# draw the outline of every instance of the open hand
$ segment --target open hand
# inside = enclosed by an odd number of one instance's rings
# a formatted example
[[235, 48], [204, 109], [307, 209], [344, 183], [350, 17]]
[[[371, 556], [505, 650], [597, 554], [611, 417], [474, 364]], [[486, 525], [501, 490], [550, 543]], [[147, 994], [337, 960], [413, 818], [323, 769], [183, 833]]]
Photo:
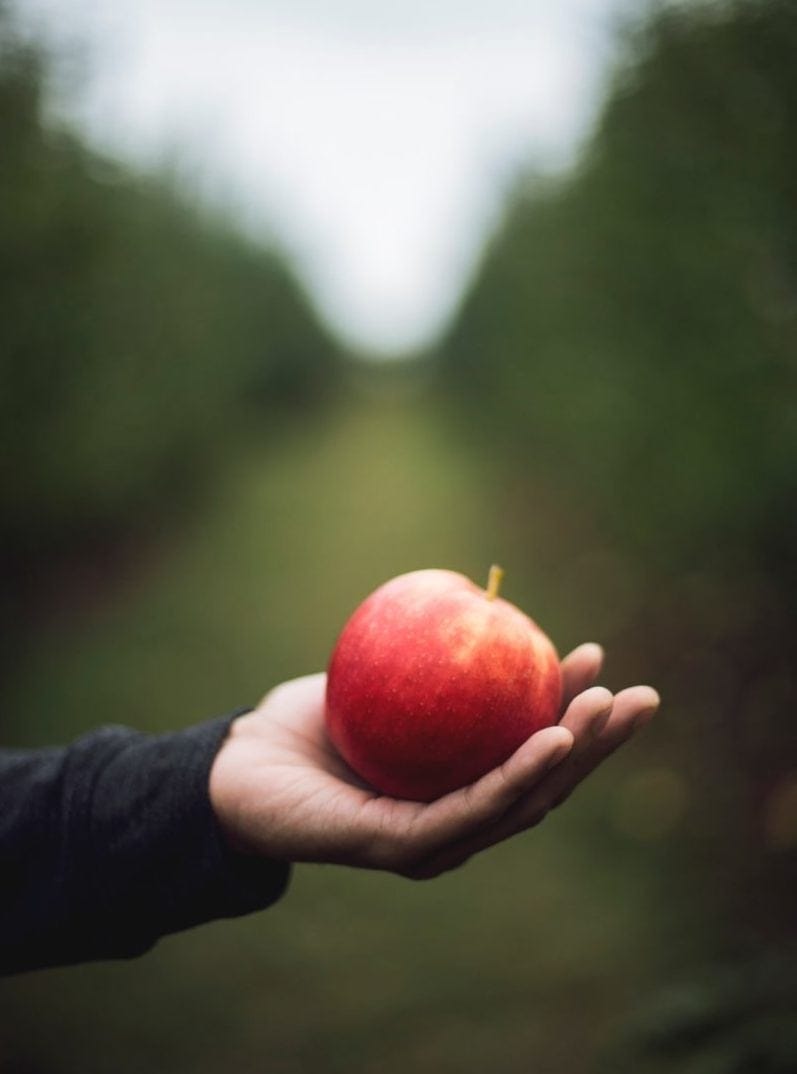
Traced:
[[324, 722], [325, 674], [315, 674], [287, 682], [273, 689], [254, 711], [236, 720], [215, 761], [210, 775], [210, 796], [218, 820], [231, 845], [242, 852], [282, 860], [338, 863], [387, 870], [416, 879], [430, 878], [461, 864], [477, 852], [540, 823], [550, 809], [560, 804], [593, 769], [653, 716], [660, 702], [656, 691], [647, 686], [632, 686], [614, 695], [594, 685], [604, 658], [600, 646], [587, 642], [563, 659], [564, 698], [559, 725], [536, 732], [503, 764], [474, 783], [428, 804], [388, 798], [366, 785], [348, 767], [328, 740]]

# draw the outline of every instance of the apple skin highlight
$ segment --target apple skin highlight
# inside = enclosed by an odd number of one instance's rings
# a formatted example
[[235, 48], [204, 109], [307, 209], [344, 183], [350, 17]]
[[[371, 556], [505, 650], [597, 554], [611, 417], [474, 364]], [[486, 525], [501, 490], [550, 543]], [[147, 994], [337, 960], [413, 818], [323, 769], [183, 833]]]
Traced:
[[472, 782], [507, 759], [532, 733], [557, 722], [563, 692], [557, 651], [542, 630], [516, 606], [494, 595], [498, 585], [492, 573], [488, 592], [453, 571], [429, 569], [398, 576], [374, 591], [355, 611], [346, 624], [332, 654], [328, 670], [326, 719], [330, 739], [351, 768], [376, 789], [392, 797], [428, 801]]

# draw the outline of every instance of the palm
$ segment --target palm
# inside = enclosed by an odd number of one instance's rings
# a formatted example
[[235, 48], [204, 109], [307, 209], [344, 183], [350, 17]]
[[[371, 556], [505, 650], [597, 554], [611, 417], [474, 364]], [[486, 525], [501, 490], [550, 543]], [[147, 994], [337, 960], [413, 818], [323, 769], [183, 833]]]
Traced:
[[[566, 693], [559, 727], [535, 733], [505, 764], [471, 786], [426, 805], [382, 796], [359, 780], [338, 755], [327, 736], [324, 718], [325, 675], [317, 674], [287, 683], [273, 690], [253, 713], [240, 719], [214, 767], [211, 784], [220, 817], [235, 844], [246, 850], [294, 861], [320, 861], [372, 865], [414, 875], [432, 875], [459, 863], [473, 852], [538, 822], [548, 809], [568, 795], [583, 776], [630, 734], [634, 720], [655, 707], [658, 699], [649, 687], [633, 687], [612, 698], [608, 691], [592, 685], [600, 669], [602, 655], [597, 645], [578, 648], [562, 662]], [[568, 752], [567, 760], [553, 767]]]
[[[339, 840], [342, 852], [337, 860], [345, 861], [346, 834], [360, 822], [362, 811], [374, 797], [336, 753], [326, 734], [324, 719], [325, 675], [317, 674], [284, 684], [270, 693], [255, 712], [239, 721], [239, 748], [236, 757], [243, 794], [251, 813], [248, 819], [253, 829], [268, 830], [270, 837], [266, 845], [257, 847], [276, 857], [288, 857], [292, 860], [316, 860], [329, 857], [323, 830], [331, 825], [345, 837]], [[283, 815], [291, 820], [286, 839], [280, 837], [281, 825], [275, 825], [271, 819]]]

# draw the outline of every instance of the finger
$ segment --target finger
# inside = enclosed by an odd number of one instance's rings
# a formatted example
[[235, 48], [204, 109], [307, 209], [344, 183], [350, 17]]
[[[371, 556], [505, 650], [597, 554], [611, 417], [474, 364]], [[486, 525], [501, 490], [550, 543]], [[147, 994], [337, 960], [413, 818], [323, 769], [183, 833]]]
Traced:
[[604, 651], [600, 645], [591, 642], [580, 645], [564, 658], [561, 663], [561, 668], [563, 683], [563, 694], [562, 709], [564, 710], [576, 696], [593, 685], [601, 670], [604, 658]]
[[[538, 800], [529, 806], [528, 815], [543, 813], [565, 801], [580, 783], [637, 730], [652, 718], [659, 704], [658, 694], [651, 687], [635, 686], [624, 690], [615, 695], [610, 714], [603, 727], [590, 736], [582, 735], [568, 760], [566, 768], [549, 775], [536, 790]], [[526, 818], [520, 813], [517, 818], [522, 825]]]
[[614, 698], [610, 691], [603, 687], [594, 686], [578, 694], [568, 705], [558, 725], [569, 729], [576, 741], [576, 748], [580, 748], [582, 741], [593, 738], [603, 730], [611, 714]]
[[[570, 732], [573, 737], [573, 745], [566, 755], [533, 784], [529, 784], [492, 823], [484, 824], [455, 843], [450, 842], [434, 851], [425, 864], [431, 871], [428, 876], [454, 867], [467, 857], [517, 832], [518, 818], [522, 816], [526, 827], [540, 820], [549, 807], [544, 805], [545, 797], [538, 793], [551, 777], [552, 773], [571, 767], [580, 753], [586, 752], [605, 726], [612, 710], [613, 698], [609, 691], [601, 687], [594, 687], [575, 697], [558, 727]], [[541, 816], [531, 817], [533, 808], [539, 808]], [[530, 795], [534, 802], [528, 803]]]
[[579, 773], [600, 740], [613, 715], [615, 699], [611, 692], [602, 687], [591, 687], [572, 700], [559, 724], [570, 730], [574, 737], [574, 746], [566, 760], [567, 771], [559, 774], [559, 783], [565, 785]]
[[494, 823], [520, 798], [524, 797], [549, 771], [566, 757], [573, 745], [573, 735], [567, 728], [551, 727], [535, 733], [502, 765], [492, 770], [475, 783], [449, 794], [419, 811], [411, 835], [414, 850], [418, 857], [428, 855], [449, 844], [462, 840], [484, 826]]
[[597, 738], [593, 750], [594, 756], [599, 761], [613, 752], [638, 729], [650, 722], [660, 705], [660, 696], [651, 686], [634, 686], [624, 689], [616, 694], [611, 716]]
[[[659, 705], [659, 696], [651, 687], [636, 686], [616, 694], [608, 719], [594, 718], [591, 726], [587, 727], [587, 716], [582, 695], [571, 704], [565, 718], [576, 731], [575, 745], [563, 763], [549, 772], [530, 794], [515, 804], [496, 824], [427, 861], [422, 875], [433, 876], [456, 867], [478, 852], [540, 823], [551, 809], [566, 800], [583, 779], [653, 717]], [[586, 692], [595, 695], [597, 689]]]

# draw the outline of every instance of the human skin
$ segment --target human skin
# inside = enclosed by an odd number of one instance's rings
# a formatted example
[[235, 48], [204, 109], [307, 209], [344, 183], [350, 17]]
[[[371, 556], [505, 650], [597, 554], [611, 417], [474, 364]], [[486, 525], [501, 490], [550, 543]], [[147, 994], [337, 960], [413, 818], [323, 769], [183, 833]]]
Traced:
[[478, 852], [539, 824], [550, 810], [564, 802], [583, 779], [654, 716], [660, 697], [650, 686], [632, 686], [614, 694], [594, 683], [602, 668], [603, 650], [593, 642], [576, 647], [562, 662], [564, 694], [559, 724], [533, 733], [508, 760], [473, 783], [427, 804], [388, 797], [369, 787], [350, 770], [329, 741], [325, 725], [325, 675], [321, 673], [286, 682], [269, 692], [254, 711], [236, 719], [214, 762], [210, 776], [210, 800], [228, 844], [241, 853], [293, 862], [332, 863], [390, 871], [412, 879], [428, 879], [459, 866]]

